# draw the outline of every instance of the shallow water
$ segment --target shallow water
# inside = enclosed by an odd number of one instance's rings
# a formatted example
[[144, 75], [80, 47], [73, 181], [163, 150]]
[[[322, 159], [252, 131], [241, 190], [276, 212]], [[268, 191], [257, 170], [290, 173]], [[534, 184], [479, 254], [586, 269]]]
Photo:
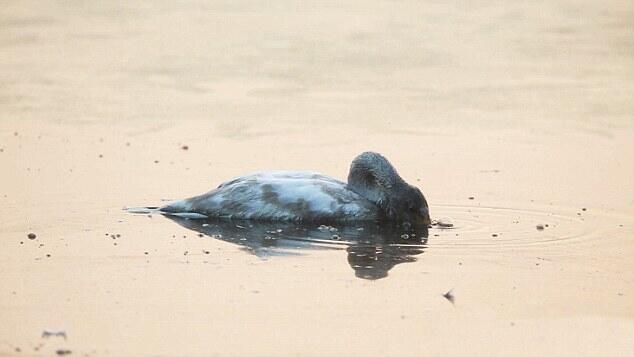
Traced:
[[[0, 14], [0, 258], [0, 355], [50, 355], [64, 349], [81, 356], [336, 355], [529, 355], [626, 356], [634, 349], [634, 101], [632, 2], [549, 1], [515, 4], [504, 2], [385, 2], [317, 3], [155, 2], [143, 6], [121, 2], [75, 4], [22, 1], [6, 4]], [[416, 236], [387, 227], [296, 227], [170, 219], [160, 215], [132, 215], [124, 207], [152, 206], [205, 192], [224, 181], [249, 172], [274, 169], [311, 170], [344, 180], [352, 157], [369, 149], [388, 156], [404, 179], [424, 191], [434, 219], [448, 219], [455, 225], [447, 230], [435, 226]]]

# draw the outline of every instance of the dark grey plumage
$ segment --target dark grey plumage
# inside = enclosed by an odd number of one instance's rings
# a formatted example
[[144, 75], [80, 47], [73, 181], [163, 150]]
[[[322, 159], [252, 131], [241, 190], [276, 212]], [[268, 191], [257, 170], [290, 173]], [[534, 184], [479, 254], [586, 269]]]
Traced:
[[274, 221], [303, 221], [318, 222], [383, 220], [430, 224], [428, 207], [425, 198], [418, 189], [407, 184], [398, 174], [394, 168], [381, 154], [367, 152], [360, 155], [352, 162], [347, 183], [313, 172], [273, 171], [256, 173], [240, 177], [222, 184], [217, 188], [205, 194], [175, 202], [161, 208], [161, 212], [180, 215], [193, 213], [209, 217]]

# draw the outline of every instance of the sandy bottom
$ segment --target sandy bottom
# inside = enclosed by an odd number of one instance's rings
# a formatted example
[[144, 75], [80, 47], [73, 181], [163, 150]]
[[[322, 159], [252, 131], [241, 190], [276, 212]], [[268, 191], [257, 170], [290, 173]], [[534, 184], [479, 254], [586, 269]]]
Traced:
[[[72, 355], [77, 356], [251, 356], [398, 355], [627, 356], [634, 350], [634, 10], [631, 2], [548, 1], [511, 5], [506, 2], [461, 4], [365, 1], [349, 4], [257, 3], [238, 5], [234, 2], [131, 5], [127, 2], [47, 4], [24, 1], [5, 4], [0, 12], [0, 316], [0, 356]], [[388, 157], [407, 181], [421, 188], [430, 203], [432, 218], [451, 218], [454, 229], [430, 228], [428, 239], [405, 248], [389, 244], [368, 245], [360, 251], [339, 240], [273, 242], [251, 226], [247, 237], [230, 230], [222, 239], [158, 215], [132, 215], [124, 207], [154, 205], [204, 192], [233, 176], [265, 169], [315, 170], [344, 180], [351, 158], [365, 150], [379, 151]], [[451, 292], [453, 303], [442, 295]]]

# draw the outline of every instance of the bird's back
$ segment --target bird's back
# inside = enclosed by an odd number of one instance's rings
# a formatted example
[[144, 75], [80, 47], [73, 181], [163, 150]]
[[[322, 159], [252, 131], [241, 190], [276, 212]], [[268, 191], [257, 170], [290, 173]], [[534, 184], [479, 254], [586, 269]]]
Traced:
[[246, 175], [224, 183], [214, 190], [202, 195], [178, 201], [161, 208], [161, 211], [168, 213], [196, 213], [211, 217], [258, 220], [329, 221], [373, 220], [379, 217], [378, 207], [363, 197], [348, 188], [345, 183], [314, 172], [270, 171]]

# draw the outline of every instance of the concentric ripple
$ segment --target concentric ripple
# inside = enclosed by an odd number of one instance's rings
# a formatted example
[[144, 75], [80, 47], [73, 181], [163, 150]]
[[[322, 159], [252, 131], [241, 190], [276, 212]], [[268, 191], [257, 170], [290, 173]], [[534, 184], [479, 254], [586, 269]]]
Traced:
[[600, 239], [607, 236], [621, 227], [624, 218], [607, 212], [589, 211], [581, 208], [577, 210], [573, 209], [549, 206], [542, 208], [534, 208], [530, 209], [513, 207], [491, 206], [470, 206], [445, 204], [433, 206], [433, 215], [437, 218], [448, 217], [455, 225], [451, 228], [437, 228], [430, 230], [429, 249], [437, 248], [466, 247], [476, 247], [517, 248], [553, 244], [576, 244]]

